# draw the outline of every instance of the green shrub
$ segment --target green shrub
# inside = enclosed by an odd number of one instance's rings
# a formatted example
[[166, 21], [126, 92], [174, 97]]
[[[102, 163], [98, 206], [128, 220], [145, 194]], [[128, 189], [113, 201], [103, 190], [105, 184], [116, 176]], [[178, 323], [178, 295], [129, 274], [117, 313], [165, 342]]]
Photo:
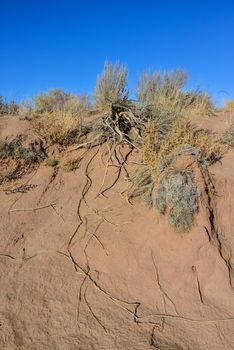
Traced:
[[128, 98], [127, 81], [127, 71], [126, 67], [117, 62], [113, 65], [111, 62], [106, 61], [104, 65], [104, 70], [101, 76], [98, 76], [94, 95], [95, 103], [96, 107], [99, 107], [105, 109], [109, 109], [112, 103], [117, 103], [125, 100]]

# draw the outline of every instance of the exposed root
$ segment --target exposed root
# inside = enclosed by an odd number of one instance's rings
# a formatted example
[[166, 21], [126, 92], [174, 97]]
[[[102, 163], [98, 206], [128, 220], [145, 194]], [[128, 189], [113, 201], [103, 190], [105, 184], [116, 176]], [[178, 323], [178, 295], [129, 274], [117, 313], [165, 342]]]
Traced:
[[192, 266], [192, 269], [196, 276], [197, 287], [199, 295], [200, 300], [202, 304], [206, 304], [204, 302], [202, 293], [199, 279], [196, 267], [194, 266]]
[[165, 298], [167, 300], [172, 304], [176, 313], [178, 314], [178, 312], [174, 302], [172, 300], [168, 295], [167, 293], [162, 286], [160, 282], [159, 276], [158, 269], [155, 262], [152, 250], [151, 248], [151, 256], [155, 271], [156, 282], [161, 292]]
[[84, 251], [86, 253], [88, 246], [92, 239], [93, 238], [95, 238], [97, 241], [101, 246], [107, 256], [108, 256], [108, 254], [105, 248], [105, 247], [97, 235], [97, 232], [100, 227], [103, 223], [105, 221], [101, 220], [99, 224], [97, 226], [94, 232], [92, 233], [91, 234], [85, 246]]
[[79, 149], [84, 148], [87, 146], [95, 147], [102, 144], [102, 143], [97, 144], [99, 145], [93, 145], [91, 144], [100, 138], [100, 135], [97, 135], [95, 138], [87, 142], [80, 144], [77, 146], [71, 149], [69, 149], [65, 152], [71, 152]]
[[52, 207], [54, 210], [54, 205], [55, 207], [56, 203], [52, 203], [50, 204], [38, 207], [33, 208], [17, 209], [13, 209], [9, 210], [9, 213], [14, 212], [20, 212], [31, 211], [35, 211], [43, 209], [50, 207]]
[[88, 307], [90, 312], [99, 325], [102, 327], [105, 332], [107, 332], [107, 329], [106, 328], [100, 320], [95, 314], [92, 309], [90, 304], [89, 303], [87, 299], [86, 292], [87, 294], [87, 288], [89, 287], [86, 287], [84, 294], [84, 299], [86, 303], [86, 304]]
[[119, 169], [117, 173], [117, 175], [115, 179], [112, 184], [100, 192], [100, 195], [105, 195], [103, 194], [112, 188], [113, 188], [118, 181], [120, 177], [122, 169], [125, 169], [125, 170], [128, 176], [128, 173], [125, 166], [125, 164], [128, 158], [132, 152], [132, 149], [128, 152], [122, 161], [119, 160], [117, 155], [116, 148], [114, 151], [115, 157], [117, 160], [119, 164]]

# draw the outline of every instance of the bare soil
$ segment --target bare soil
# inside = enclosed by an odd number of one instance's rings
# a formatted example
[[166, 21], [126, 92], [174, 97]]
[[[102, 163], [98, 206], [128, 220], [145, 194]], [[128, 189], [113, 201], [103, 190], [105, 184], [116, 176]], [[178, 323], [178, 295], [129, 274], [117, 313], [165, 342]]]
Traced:
[[[76, 350], [145, 350], [149, 349], [172, 350], [234, 350], [234, 222], [233, 208], [234, 202], [234, 151], [229, 151], [221, 161], [210, 168], [217, 195], [200, 202], [200, 209], [190, 233], [176, 234], [167, 223], [167, 218], [158, 214], [155, 210], [146, 208], [142, 200], [138, 199], [132, 204], [126, 200], [127, 173], [134, 170], [134, 162], [139, 156], [136, 151], [129, 155], [125, 170], [116, 159], [123, 159], [129, 150], [125, 147], [117, 148], [117, 154], [105, 177], [106, 165], [109, 153], [107, 145], [89, 150], [82, 159], [78, 170], [68, 173], [57, 167], [39, 166], [8, 190], [0, 193], [0, 349], [5, 350]], [[4, 139], [23, 134], [32, 135], [29, 122], [10, 117], [0, 118], [0, 136]], [[200, 120], [199, 124], [220, 132], [225, 130], [234, 119], [234, 115], [222, 113], [214, 119]], [[66, 150], [59, 153], [60, 163], [72, 156], [82, 157], [86, 150], [79, 150], [67, 153]]]

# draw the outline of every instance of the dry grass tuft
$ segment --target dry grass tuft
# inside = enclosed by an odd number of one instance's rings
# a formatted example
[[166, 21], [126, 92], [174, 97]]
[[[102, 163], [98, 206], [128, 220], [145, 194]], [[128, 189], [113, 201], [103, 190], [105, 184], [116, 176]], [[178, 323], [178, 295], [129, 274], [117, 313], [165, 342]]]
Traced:
[[227, 112], [232, 111], [234, 110], [234, 100], [226, 100], [224, 103], [223, 110]]
[[96, 107], [109, 110], [112, 103], [120, 103], [128, 99], [127, 78], [127, 71], [126, 67], [117, 62], [113, 65], [111, 62], [106, 61], [104, 65], [104, 70], [101, 76], [98, 76], [94, 95], [95, 103]]

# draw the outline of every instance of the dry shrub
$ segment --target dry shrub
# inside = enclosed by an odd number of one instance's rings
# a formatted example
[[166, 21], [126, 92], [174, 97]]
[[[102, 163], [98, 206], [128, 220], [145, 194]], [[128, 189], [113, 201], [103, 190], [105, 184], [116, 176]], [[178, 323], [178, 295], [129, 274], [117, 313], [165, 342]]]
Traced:
[[142, 141], [143, 157], [144, 163], [151, 167], [150, 168], [154, 170], [162, 142], [164, 141], [172, 127], [174, 119], [160, 116], [162, 117], [150, 118], [146, 124], [145, 129], [142, 134]]
[[58, 143], [61, 144], [68, 144], [74, 142], [82, 127], [83, 115], [79, 116], [74, 116], [71, 112], [67, 111], [62, 111], [56, 110], [51, 112], [45, 112], [39, 116], [37, 116], [32, 119], [32, 124], [34, 131], [45, 139], [47, 143], [52, 144]]
[[225, 132], [221, 138], [221, 143], [227, 145], [231, 147], [234, 147], [234, 124], [232, 124], [229, 129]]
[[1, 168], [0, 176], [0, 185], [7, 182], [15, 180], [19, 178], [34, 168], [35, 164], [41, 162], [44, 158], [44, 154], [36, 151], [29, 148], [26, 148], [22, 146], [19, 140], [16, 139], [10, 142], [0, 140], [0, 170]]
[[95, 103], [96, 107], [105, 109], [109, 109], [112, 103], [118, 103], [122, 101], [127, 100], [128, 96], [127, 81], [127, 71], [126, 67], [117, 62], [114, 65], [110, 62], [106, 61], [104, 65], [104, 69], [102, 75], [97, 78], [96, 86], [94, 95]]
[[148, 71], [144, 73], [140, 76], [137, 87], [137, 98], [142, 104], [153, 105], [160, 101], [162, 97], [166, 98], [169, 100], [174, 101], [178, 98], [178, 93], [184, 86], [187, 80], [187, 76], [186, 73], [180, 70], [169, 72], [154, 72], [151, 76]]
[[69, 144], [75, 141], [82, 129], [83, 121], [87, 114], [88, 109], [87, 98], [86, 96], [78, 96], [66, 93], [60, 90], [52, 90], [47, 94], [39, 95], [35, 98], [31, 113], [32, 117], [32, 123], [34, 130], [50, 144], [58, 143], [61, 144]]
[[9, 102], [4, 101], [2, 96], [0, 96], [0, 115], [17, 115], [19, 110], [19, 105], [13, 100], [12, 100]]
[[169, 72], [155, 72], [151, 75], [147, 72], [141, 75], [138, 82], [137, 91], [137, 98], [142, 106], [149, 105], [154, 116], [165, 115], [165, 114], [174, 118], [184, 115], [188, 110], [193, 111], [199, 114], [203, 114], [212, 115], [214, 108], [208, 94], [200, 91], [192, 91], [184, 92], [182, 91], [187, 81], [187, 76], [185, 72], [177, 69], [177, 70]]
[[229, 112], [229, 111], [233, 111], [234, 109], [234, 100], [226, 100], [224, 103], [223, 110]]
[[198, 128], [186, 119], [181, 119], [173, 125], [172, 129], [161, 145], [158, 157], [159, 160], [172, 153], [180, 146], [185, 145], [189, 145], [197, 149], [200, 153], [202, 159], [208, 164], [212, 164], [221, 158], [225, 149], [221, 144], [218, 135], [208, 130]]
[[[148, 136], [144, 138], [143, 146], [143, 150], [144, 158], [147, 163], [154, 171], [157, 167], [159, 162], [165, 159], [169, 156], [174, 154], [178, 148], [184, 145], [187, 145], [196, 149], [200, 156], [202, 160], [208, 164], [212, 164], [213, 163], [221, 158], [226, 148], [222, 145], [218, 136], [210, 131], [198, 128], [185, 118], [182, 118], [176, 121], [175, 121], [171, 129], [161, 142], [162, 143], [158, 142], [158, 138], [157, 133], [153, 127], [149, 128], [149, 132], [153, 134], [150, 137], [153, 143], [149, 145]], [[186, 148], [184, 151], [186, 152]]]

